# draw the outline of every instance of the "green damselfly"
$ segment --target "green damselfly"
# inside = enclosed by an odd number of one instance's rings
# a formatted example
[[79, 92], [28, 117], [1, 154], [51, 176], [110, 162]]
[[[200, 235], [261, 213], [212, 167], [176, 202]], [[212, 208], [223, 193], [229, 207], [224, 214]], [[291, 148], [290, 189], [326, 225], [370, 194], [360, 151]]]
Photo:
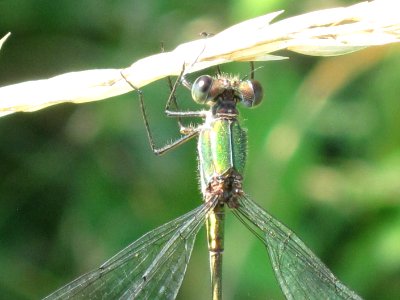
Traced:
[[[222, 259], [224, 247], [224, 219], [226, 207], [265, 244], [277, 279], [283, 292], [288, 299], [361, 299], [358, 295], [341, 283], [332, 273], [294, 233], [269, 214], [249, 198], [242, 189], [242, 180], [247, 154], [247, 137], [238, 120], [239, 113], [236, 106], [240, 103], [247, 107], [257, 106], [261, 101], [263, 94], [261, 84], [253, 79], [254, 69], [249, 80], [220, 73], [214, 77], [202, 75], [192, 84], [183, 76], [184, 70], [171, 88], [165, 111], [168, 116], [177, 118], [183, 135], [180, 139], [159, 149], [155, 147], [145, 112], [142, 92], [138, 90], [140, 102], [151, 147], [156, 154], [161, 154], [180, 145], [191, 138], [198, 137], [198, 150], [201, 191], [203, 195], [203, 204], [190, 212], [146, 234], [107, 261], [97, 269], [82, 276], [51, 294], [45, 299], [174, 299], [178, 292], [184, 276], [197, 234], [205, 221], [207, 230], [211, 277], [212, 299], [217, 300], [222, 299]], [[192, 97], [197, 103], [209, 106], [209, 110], [184, 112], [179, 111], [175, 96], [176, 89], [180, 82], [191, 91]], [[181, 122], [182, 117], [200, 117], [205, 121], [197, 126], [184, 127]], [[169, 109], [173, 104], [177, 110]]]

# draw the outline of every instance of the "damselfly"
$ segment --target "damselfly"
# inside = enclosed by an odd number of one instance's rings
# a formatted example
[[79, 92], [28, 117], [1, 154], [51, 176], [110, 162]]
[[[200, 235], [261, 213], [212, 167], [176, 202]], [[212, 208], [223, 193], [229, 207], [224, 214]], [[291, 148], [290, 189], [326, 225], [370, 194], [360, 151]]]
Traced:
[[[143, 100], [143, 94], [139, 90], [139, 98], [151, 147], [156, 154], [161, 154], [177, 146], [194, 137], [198, 137], [198, 155], [201, 190], [204, 202], [201, 206], [174, 220], [146, 234], [103, 264], [97, 269], [82, 276], [48, 296], [46, 299], [174, 299], [178, 292], [186, 270], [196, 236], [203, 224], [206, 223], [211, 275], [212, 299], [217, 300], [222, 299], [222, 259], [224, 248], [224, 220], [226, 207], [265, 244], [277, 279], [283, 292], [288, 299], [357, 299], [361, 298], [339, 281], [331, 272], [295, 234], [251, 200], [242, 190], [242, 180], [246, 159], [247, 135], [239, 124], [237, 104], [242, 104], [246, 107], [255, 107], [261, 102], [263, 95], [262, 87], [258, 81], [254, 80], [252, 71], [250, 80], [224, 74], [213, 77], [206, 75], [198, 77], [192, 85], [181, 72], [171, 91], [165, 110], [167, 116], [176, 117], [181, 128], [182, 137], [171, 144], [158, 149], [155, 147], [146, 117]], [[183, 112], [178, 110], [175, 94], [179, 82], [189, 89], [195, 102], [209, 106], [209, 110]], [[198, 117], [204, 119], [203, 123], [197, 126], [183, 127], [180, 117]], [[173, 104], [177, 110], [169, 109]]]

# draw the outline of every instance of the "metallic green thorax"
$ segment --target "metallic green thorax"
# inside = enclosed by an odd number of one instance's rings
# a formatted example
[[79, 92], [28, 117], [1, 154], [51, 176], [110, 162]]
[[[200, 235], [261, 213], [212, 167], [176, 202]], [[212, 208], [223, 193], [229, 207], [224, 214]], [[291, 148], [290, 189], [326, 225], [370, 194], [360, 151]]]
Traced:
[[234, 118], [227, 119], [209, 116], [211, 120], [207, 120], [205, 127], [200, 134], [198, 143], [199, 161], [200, 177], [202, 192], [205, 193], [205, 190], [212, 179], [217, 177], [222, 178], [229, 175], [232, 171], [243, 175], [246, 160], [247, 144], [247, 137], [246, 133], [240, 126], [238, 121]]

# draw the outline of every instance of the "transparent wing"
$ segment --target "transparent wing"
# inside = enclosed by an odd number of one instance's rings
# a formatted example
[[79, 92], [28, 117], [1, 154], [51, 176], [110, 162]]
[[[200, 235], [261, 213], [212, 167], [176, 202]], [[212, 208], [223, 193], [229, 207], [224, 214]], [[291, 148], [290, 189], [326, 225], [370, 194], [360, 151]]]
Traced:
[[242, 215], [264, 233], [259, 236], [267, 247], [274, 271], [283, 292], [287, 299], [362, 299], [337, 279], [332, 273], [320, 260], [293, 232], [271, 216], [264, 210], [251, 200], [246, 197], [242, 197], [239, 201], [239, 206], [234, 212], [237, 217], [245, 222], [246, 226], [251, 226], [248, 221], [242, 219]]
[[58, 299], [174, 299], [181, 285], [192, 250], [195, 238], [211, 205], [203, 205], [180, 217], [144, 235], [103, 264], [97, 269], [85, 274], [46, 297], [45, 300]]

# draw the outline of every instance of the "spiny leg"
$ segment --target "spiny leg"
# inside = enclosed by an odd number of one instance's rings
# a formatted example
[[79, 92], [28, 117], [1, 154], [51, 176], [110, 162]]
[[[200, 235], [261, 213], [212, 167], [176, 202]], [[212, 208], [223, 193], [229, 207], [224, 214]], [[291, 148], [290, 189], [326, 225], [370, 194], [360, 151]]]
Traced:
[[[169, 76], [167, 76], [168, 88], [169, 86], [170, 94], [171, 94], [173, 90], [173, 86], [172, 84], [171, 77]], [[172, 102], [174, 104], [176, 112], [177, 111], [179, 111], [179, 109], [175, 94], [174, 92]], [[181, 117], [177, 117], [177, 121], [180, 131], [181, 133], [183, 128], [186, 126], [183, 126], [182, 122]], [[161, 42], [161, 52], [165, 52], [164, 44], [165, 43]], [[168, 105], [168, 101], [165, 109], [166, 112]]]
[[[177, 101], [175, 93], [173, 95], [172, 104], [174, 104], [175, 110], [175, 111], [179, 111], [179, 107]], [[173, 90], [173, 86], [172, 83], [170, 75], [169, 77], [168, 75], [167, 80], [169, 89], [171, 94]], [[182, 128], [185, 127], [182, 123], [181, 117], [177, 117], [177, 121], [179, 128], [180, 132]], [[167, 111], [167, 105], [165, 108], [165, 111]]]
[[264, 67], [262, 66], [260, 66], [256, 68], [255, 69], [255, 65], [253, 61], [248, 62], [250, 63], [250, 70], [249, 74], [247, 74], [242, 78], [241, 79], [241, 80], [245, 80], [245, 79], [250, 77], [250, 80], [254, 80], [255, 76], [256, 75], [254, 75], [256, 71]]
[[[143, 91], [136, 87], [126, 78], [122, 72], [120, 74], [129, 85], [138, 93], [141, 110], [145, 125], [146, 130], [148, 137], [150, 146], [154, 154], [161, 155], [170, 150], [184, 143], [190, 139], [198, 135], [200, 128], [196, 127], [181, 127], [181, 131], [184, 135], [176, 140], [159, 148], [155, 144], [154, 140], [149, 124], [147, 114], [145, 109]], [[182, 76], [184, 70], [183, 69], [174, 85], [171, 92], [166, 105], [165, 112], [167, 116], [174, 117], [204, 117], [205, 113], [201, 111], [193, 112], [189, 112], [173, 111], [169, 109], [171, 104], [174, 100], [174, 95], [179, 81]]]
[[[175, 112], [181, 112], [178, 105], [176, 97], [176, 89], [179, 82], [191, 91], [192, 85], [183, 75], [185, 70], [185, 64], [183, 64], [181, 72], [176, 81], [174, 85], [172, 85], [171, 77], [167, 75], [167, 80], [170, 92], [170, 96], [166, 104], [164, 111], [167, 116], [176, 117], [179, 128], [180, 133], [185, 134], [189, 134], [192, 130], [193, 127], [183, 125], [182, 120], [180, 114], [179, 116], [175, 115]], [[161, 42], [161, 52], [165, 52], [164, 44], [165, 43]], [[176, 109], [171, 112], [170, 107], [172, 103]], [[194, 116], [197, 117], [197, 114]], [[186, 116], [190, 117], [189, 115]]]
[[253, 80], [254, 78], [254, 74], [255, 70], [254, 63], [253, 61], [250, 61], [250, 69], [251, 67], [250, 75], [250, 79]]

